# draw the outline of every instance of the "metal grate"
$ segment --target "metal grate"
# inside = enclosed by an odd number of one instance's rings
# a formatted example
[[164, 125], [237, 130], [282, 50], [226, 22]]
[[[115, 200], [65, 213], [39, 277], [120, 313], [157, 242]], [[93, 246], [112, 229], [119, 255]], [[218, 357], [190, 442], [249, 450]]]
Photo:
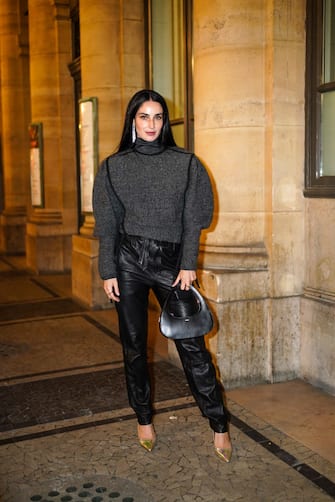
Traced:
[[58, 480], [43, 484], [30, 490], [24, 494], [22, 493], [19, 499], [15, 498], [15, 501], [22, 502], [120, 502], [155, 502], [145, 491], [142, 487], [122, 478], [94, 476], [86, 480], [71, 479], [73, 480]]

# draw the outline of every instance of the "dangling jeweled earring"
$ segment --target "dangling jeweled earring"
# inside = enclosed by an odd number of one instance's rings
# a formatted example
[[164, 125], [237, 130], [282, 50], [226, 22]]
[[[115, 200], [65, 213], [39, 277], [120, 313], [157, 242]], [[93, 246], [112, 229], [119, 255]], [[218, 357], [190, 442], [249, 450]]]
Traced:
[[135, 122], [133, 122], [132, 125], [132, 142], [134, 143], [136, 140], [136, 133]]

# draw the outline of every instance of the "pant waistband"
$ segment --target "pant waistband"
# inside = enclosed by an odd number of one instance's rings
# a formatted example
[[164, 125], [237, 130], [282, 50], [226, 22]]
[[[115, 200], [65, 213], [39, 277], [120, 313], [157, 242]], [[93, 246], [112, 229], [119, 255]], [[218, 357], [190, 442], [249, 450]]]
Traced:
[[[180, 243], [176, 243], [137, 236], [123, 233], [121, 236], [121, 247], [123, 242], [123, 244], [132, 248], [138, 256], [138, 263], [144, 271], [150, 262], [153, 266], [162, 265], [163, 254], [164, 256], [164, 262], [171, 260], [176, 268], [179, 259], [180, 247]], [[171, 269], [171, 263], [169, 267]]]
[[166, 248], [177, 249], [180, 247], [180, 243], [173, 242], [148, 238], [142, 236], [132, 235], [125, 233], [121, 234], [121, 239], [122, 239], [126, 240], [132, 243], [138, 242], [143, 243], [149, 243], [151, 242], [158, 246], [161, 246]]

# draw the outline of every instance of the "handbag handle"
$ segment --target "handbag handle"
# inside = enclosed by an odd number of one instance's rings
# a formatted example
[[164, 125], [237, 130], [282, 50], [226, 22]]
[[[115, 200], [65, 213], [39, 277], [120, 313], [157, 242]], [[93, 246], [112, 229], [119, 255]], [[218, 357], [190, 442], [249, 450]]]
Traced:
[[[170, 291], [165, 301], [160, 315], [159, 322], [160, 329], [163, 335], [169, 338], [178, 339], [192, 338], [200, 336], [203, 336], [211, 330], [213, 326], [213, 318], [211, 313], [205, 300], [199, 291], [191, 284], [190, 291], [195, 298], [199, 307], [197, 311], [189, 315], [187, 313], [187, 308], [185, 308], [185, 315], [181, 316], [175, 315], [169, 311], [168, 304], [171, 296], [174, 292], [174, 288]], [[178, 307], [183, 307], [182, 298]]]

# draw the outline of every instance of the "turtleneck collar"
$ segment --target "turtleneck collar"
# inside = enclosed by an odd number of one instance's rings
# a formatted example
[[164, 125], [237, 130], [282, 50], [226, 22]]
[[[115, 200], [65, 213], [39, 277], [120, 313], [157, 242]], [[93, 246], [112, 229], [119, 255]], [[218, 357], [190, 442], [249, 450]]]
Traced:
[[149, 155], [153, 155], [161, 153], [165, 148], [161, 143], [159, 138], [158, 138], [151, 142], [150, 141], [146, 141], [140, 138], [136, 138], [136, 140], [134, 144], [134, 150], [138, 152], [139, 153]]

